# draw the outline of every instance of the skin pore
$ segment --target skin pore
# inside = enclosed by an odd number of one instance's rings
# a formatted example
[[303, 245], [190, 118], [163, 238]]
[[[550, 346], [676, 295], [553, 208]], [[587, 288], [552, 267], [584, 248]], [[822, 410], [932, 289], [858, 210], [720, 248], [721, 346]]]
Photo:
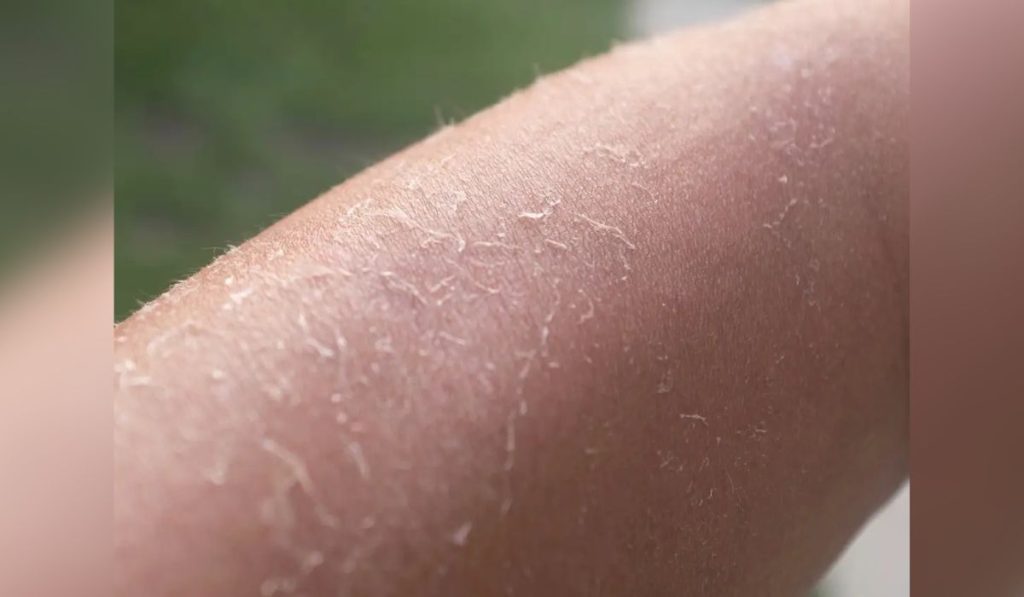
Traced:
[[439, 132], [327, 192], [147, 305], [115, 329], [115, 546], [117, 595], [188, 596], [283, 595], [792, 595], [811, 587], [859, 525], [905, 478], [907, 367], [908, 30], [905, 2], [795, 2], [770, 7], [736, 21], [629, 45], [540, 80], [485, 112]]

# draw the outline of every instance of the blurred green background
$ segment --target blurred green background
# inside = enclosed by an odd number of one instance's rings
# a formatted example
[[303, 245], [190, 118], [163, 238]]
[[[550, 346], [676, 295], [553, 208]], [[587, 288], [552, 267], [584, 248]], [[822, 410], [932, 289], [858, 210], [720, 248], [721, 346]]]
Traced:
[[604, 50], [625, 31], [625, 0], [430, 0], [357, 0], [323, 1], [179, 0], [116, 2], [115, 97], [116, 208], [115, 305], [118, 320], [209, 261], [229, 244], [236, 244], [323, 191], [445, 122], [461, 120], [543, 74]]
[[32, 263], [79, 225], [79, 219], [96, 211], [99, 197], [109, 197], [111, 162], [110, 149], [112, 77], [112, 5], [106, 0], [36, 0], [32, 2], [6, 3], [0, 21], [0, 204], [0, 294], [7, 275]]

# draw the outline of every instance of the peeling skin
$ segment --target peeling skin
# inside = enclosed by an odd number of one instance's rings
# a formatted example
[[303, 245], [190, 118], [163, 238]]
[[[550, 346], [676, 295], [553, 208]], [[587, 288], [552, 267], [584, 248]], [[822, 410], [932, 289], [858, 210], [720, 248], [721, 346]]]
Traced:
[[412, 217], [400, 208], [395, 207], [387, 211], [371, 211], [366, 214], [373, 217], [390, 219], [410, 228], [417, 230], [423, 233], [426, 238], [421, 242], [421, 246], [427, 246], [434, 242], [441, 242], [450, 241], [454, 243], [457, 252], [462, 252], [465, 248], [466, 242], [462, 236], [456, 233], [426, 228]]
[[466, 340], [455, 336], [446, 332], [442, 331], [438, 333], [438, 337], [443, 339], [451, 343], [461, 346], [468, 346], [469, 342]]
[[114, 332], [116, 595], [227, 597], [258, 594], [419, 596], [470, 595], [801, 595], [905, 474], [906, 374], [907, 72], [905, 14], [889, 0], [799, 0], [771, 5], [739, 21], [627, 45], [539, 81], [485, 112], [447, 128], [339, 185], [145, 306]]
[[554, 213], [555, 209], [561, 202], [561, 198], [557, 198], [547, 202], [541, 211], [523, 211], [519, 213], [518, 218], [525, 220], [543, 221], [550, 217]]
[[790, 212], [800, 201], [796, 198], [791, 198], [785, 205], [780, 213], [776, 216], [774, 220], [765, 223], [762, 227], [775, 231], [786, 219]]
[[547, 218], [550, 214], [546, 212], [536, 212], [524, 211], [517, 216], [521, 219], [536, 220], [542, 220]]
[[450, 288], [451, 284], [457, 277], [457, 275], [453, 274], [444, 277], [436, 283], [427, 287], [430, 294], [435, 294], [443, 288]]
[[689, 419], [698, 421], [706, 427], [708, 426], [708, 422], [706, 417], [702, 415], [696, 414], [687, 414], [683, 413], [678, 416], [682, 419]]
[[370, 479], [370, 467], [363, 453], [361, 445], [357, 442], [347, 442], [346, 448], [353, 462], [356, 466], [360, 476], [365, 480]]
[[577, 321], [578, 324], [582, 324], [594, 318], [595, 312], [595, 308], [593, 300], [581, 289], [579, 289], [579, 293], [587, 300], [587, 308], [579, 317]]
[[656, 389], [656, 393], [661, 394], [667, 394], [673, 391], [673, 380], [672, 373], [670, 370], [664, 372], [658, 382]]
[[335, 357], [335, 350], [323, 344], [315, 338], [309, 337], [311, 338], [307, 338], [307, 342], [316, 352], [322, 359], [330, 359]]
[[230, 293], [229, 296], [232, 305], [236, 306], [241, 305], [243, 301], [250, 297], [253, 293], [255, 289], [253, 288], [248, 288], [235, 292]]
[[151, 339], [147, 345], [146, 350], [148, 357], [155, 357], [159, 356], [165, 344], [174, 337], [182, 335], [198, 334], [202, 331], [197, 323], [193, 321], [187, 321], [182, 325], [171, 328]]
[[592, 149], [588, 149], [587, 152], [592, 152], [616, 162], [627, 165], [634, 168], [642, 165], [643, 161], [642, 157], [636, 149], [621, 144], [611, 145], [604, 143], [598, 143]]
[[595, 220], [589, 216], [582, 214], [577, 214], [578, 218], [591, 225], [595, 231], [608, 233], [619, 240], [627, 247], [632, 250], [636, 250], [636, 245], [630, 241], [619, 227], [603, 223]]
[[418, 303], [426, 305], [427, 301], [415, 286], [411, 283], [403, 279], [395, 273], [390, 271], [381, 271], [380, 276], [385, 280], [385, 286], [390, 289], [399, 292], [403, 292], [414, 298]]
[[277, 576], [268, 578], [261, 583], [259, 590], [261, 597], [272, 597], [279, 594], [286, 595], [294, 594], [304, 579], [325, 562], [323, 554], [316, 549], [305, 553], [300, 559], [298, 575], [290, 576]]
[[123, 391], [136, 386], [147, 386], [151, 385], [153, 381], [151, 377], [147, 375], [136, 373], [137, 367], [135, 363], [132, 359], [126, 359], [115, 364], [114, 370], [118, 377], [118, 386]]
[[461, 547], [466, 545], [472, 528], [472, 522], [467, 521], [458, 527], [456, 530], [452, 532], [451, 539], [452, 543]]
[[295, 479], [306, 493], [312, 496], [315, 492], [315, 488], [304, 463], [297, 455], [281, 446], [273, 440], [265, 438], [260, 442], [260, 447], [265, 451], [279, 460], [290, 470]]
[[569, 246], [559, 241], [552, 239], [545, 239], [544, 242], [548, 245], [562, 251], [569, 251]]
[[203, 477], [215, 486], [223, 486], [227, 481], [230, 468], [232, 455], [228, 449], [221, 448], [215, 451], [215, 461], [208, 467], [202, 470]]
[[292, 478], [284, 480], [283, 485], [279, 485], [277, 493], [272, 499], [275, 504], [272, 508], [276, 508], [277, 514], [271, 515], [272, 525], [283, 519], [284, 527], [289, 527], [294, 524], [294, 514], [291, 506], [283, 492], [290, 488], [293, 483], [297, 483], [308, 497], [315, 502], [317, 516], [323, 524], [329, 527], [337, 527], [338, 523], [337, 519], [322, 503], [316, 488], [305, 464], [298, 455], [282, 446], [272, 439], [265, 438], [259, 443], [262, 449], [277, 459], [288, 468]]
[[506, 445], [505, 443], [506, 457], [504, 467], [506, 471], [511, 471], [514, 465], [515, 459], [516, 439], [515, 424], [518, 411], [514, 411], [507, 416], [506, 429]]

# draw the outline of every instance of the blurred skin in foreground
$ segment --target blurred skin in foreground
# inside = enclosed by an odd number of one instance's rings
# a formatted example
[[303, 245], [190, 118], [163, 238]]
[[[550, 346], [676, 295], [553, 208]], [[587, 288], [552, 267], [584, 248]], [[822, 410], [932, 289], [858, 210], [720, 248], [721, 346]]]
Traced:
[[415, 145], [333, 189], [146, 306], [115, 330], [115, 595], [793, 595], [810, 587], [867, 517], [906, 477], [907, 371], [908, 26], [905, 2], [866, 2], [797, 2], [775, 6], [734, 22], [626, 46], [541, 80], [497, 106]]
[[914, 594], [942, 597], [966, 595], [1024, 596], [1024, 439], [1024, 377], [1021, 372], [1024, 338], [1021, 298], [1024, 294], [1024, 234], [1024, 169], [1020, 168], [1024, 149], [1024, 79], [1022, 74], [1024, 4], [992, 0], [968, 5], [955, 2], [917, 3], [914, 10], [914, 152], [912, 222], [913, 447], [911, 459], [914, 479], [911, 568]]
[[68, 224], [59, 245], [37, 251], [34, 259], [0, 281], [0, 474], [5, 481], [0, 503], [0, 594], [48, 597], [73, 594], [88, 597], [107, 595], [112, 574], [110, 553], [111, 501], [111, 414], [109, 404], [110, 318], [113, 306], [112, 225], [108, 208]]

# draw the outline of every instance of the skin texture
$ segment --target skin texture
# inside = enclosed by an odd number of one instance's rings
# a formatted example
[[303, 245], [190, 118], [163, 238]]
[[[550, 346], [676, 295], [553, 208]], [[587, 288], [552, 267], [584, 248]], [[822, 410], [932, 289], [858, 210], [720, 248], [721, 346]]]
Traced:
[[876, 2], [799, 2], [769, 8], [728, 24], [625, 46], [538, 82], [456, 127], [445, 129], [333, 189], [146, 306], [116, 329], [115, 532], [118, 595], [790, 595], [810, 587], [861, 523], [904, 479], [907, 412], [907, 23], [904, 3]]

